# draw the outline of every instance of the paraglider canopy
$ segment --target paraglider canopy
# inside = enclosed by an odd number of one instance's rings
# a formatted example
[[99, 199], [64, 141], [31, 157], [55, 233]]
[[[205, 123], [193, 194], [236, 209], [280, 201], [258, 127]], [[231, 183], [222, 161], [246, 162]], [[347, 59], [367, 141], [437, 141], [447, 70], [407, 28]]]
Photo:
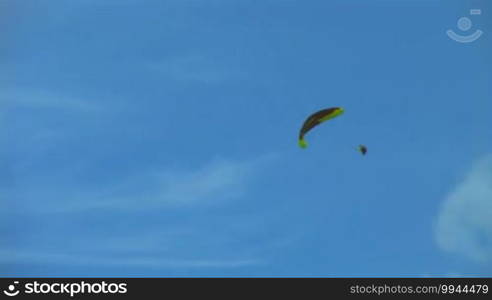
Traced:
[[315, 127], [322, 123], [332, 119], [344, 113], [344, 109], [340, 107], [334, 107], [332, 108], [324, 109], [317, 112], [309, 116], [305, 121], [301, 129], [300, 129], [298, 145], [302, 148], [307, 148], [307, 143], [304, 138], [307, 133]]

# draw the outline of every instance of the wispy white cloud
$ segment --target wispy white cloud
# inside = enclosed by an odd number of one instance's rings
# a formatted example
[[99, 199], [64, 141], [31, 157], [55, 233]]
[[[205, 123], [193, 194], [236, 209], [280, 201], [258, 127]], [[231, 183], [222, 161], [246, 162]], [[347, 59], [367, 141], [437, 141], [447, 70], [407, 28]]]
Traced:
[[157, 197], [163, 200], [158, 200], [159, 202], [163, 201], [167, 203], [180, 203], [184, 204], [193, 203], [199, 201], [216, 199], [220, 197], [231, 198], [240, 196], [245, 192], [246, 184], [251, 178], [252, 172], [258, 167], [260, 162], [258, 160], [252, 161], [241, 161], [217, 160], [199, 169], [190, 171], [165, 172], [159, 175], [159, 179], [162, 189]]
[[65, 95], [49, 91], [17, 88], [4, 91], [0, 97], [0, 103], [2, 103], [2, 108], [22, 107], [29, 108], [59, 109], [79, 111], [80, 112], [94, 112], [99, 111], [103, 108], [96, 102]]
[[[22, 204], [17, 208], [32, 212], [39, 218], [52, 217], [67, 225], [52, 235], [52, 228], [33, 228], [23, 234], [25, 242], [12, 246], [5, 245], [0, 248], [0, 264], [11, 264], [46, 265], [66, 268], [80, 266], [132, 267], [136, 269], [170, 272], [185, 268], [225, 270], [267, 264], [270, 255], [293, 240], [283, 232], [268, 235], [264, 234], [265, 223], [273, 222], [268, 212], [261, 215], [242, 212], [223, 215], [220, 209], [207, 210], [212, 214], [204, 216], [198, 211], [203, 211], [204, 205], [221, 206], [227, 200], [236, 199], [246, 195], [253, 182], [277, 156], [268, 155], [260, 158], [247, 160], [213, 159], [196, 168], [167, 167], [163, 170], [141, 172], [105, 187], [105, 191], [98, 193], [101, 188], [82, 185], [75, 188], [56, 186], [43, 182], [38, 186], [46, 188], [49, 192], [35, 187], [26, 189], [30, 202], [24, 202], [23, 194], [10, 200]], [[104, 215], [108, 211], [112, 212], [114, 224], [93, 229], [78, 218], [82, 216]], [[149, 219], [127, 222], [127, 215], [146, 215], [155, 210], [166, 216], [166, 211], [177, 212], [179, 216], [161, 223], [150, 213]], [[65, 221], [70, 212], [74, 212], [75, 223]], [[39, 212], [62, 213], [54, 215], [45, 215]], [[16, 207], [1, 211], [11, 213]], [[189, 223], [190, 216], [194, 216], [193, 223]], [[258, 242], [250, 245], [252, 238]]]
[[[267, 263], [265, 255], [253, 247], [238, 247], [230, 242], [240, 240], [241, 232], [232, 233], [226, 228], [211, 228], [181, 225], [170, 227], [155, 226], [151, 225], [129, 233], [125, 231], [112, 231], [110, 236], [103, 232], [87, 232], [83, 234], [74, 235], [69, 232], [58, 232], [56, 236], [44, 236], [41, 243], [12, 247], [5, 245], [0, 246], [0, 264], [32, 264], [69, 267], [92, 265], [96, 266], [123, 267], [129, 266], [148, 269], [191, 268], [234, 268]], [[279, 247], [274, 239], [266, 241], [263, 247]]]
[[437, 219], [436, 228], [436, 237], [439, 247], [446, 251], [463, 255], [478, 262], [492, 262], [492, 154], [482, 158], [477, 161], [461, 183], [449, 194], [442, 206]]
[[85, 266], [89, 265], [94, 266], [112, 266], [125, 267], [130, 266], [148, 268], [219, 268], [230, 268], [261, 264], [263, 261], [256, 259], [187, 259], [165, 258], [161, 256], [150, 256], [148, 255], [140, 257], [135, 256], [121, 257], [115, 257], [115, 255], [98, 256], [90, 255], [73, 254], [37, 252], [13, 250], [4, 249], [0, 251], [0, 264], [15, 264], [19, 263], [24, 264], [59, 265], [79, 266], [81, 265]]
[[151, 62], [146, 64], [150, 70], [158, 73], [159, 75], [171, 80], [187, 82], [197, 82], [214, 84], [237, 78], [241, 76], [241, 72], [238, 70], [225, 63], [219, 59], [202, 55], [184, 55], [186, 56], [175, 57], [171, 59]]
[[25, 190], [16, 190], [15, 198], [24, 203], [23, 207], [28, 210], [53, 213], [62, 212], [75, 212], [94, 209], [109, 209], [113, 211], [130, 210], [147, 210], [165, 206], [170, 207], [194, 205], [211, 205], [243, 196], [259, 171], [265, 168], [272, 156], [243, 161], [237, 160], [215, 159], [198, 168], [185, 170], [170, 167], [166, 169], [135, 173], [123, 180], [115, 182], [102, 188], [83, 186], [74, 183], [68, 187], [52, 182], [33, 183]]

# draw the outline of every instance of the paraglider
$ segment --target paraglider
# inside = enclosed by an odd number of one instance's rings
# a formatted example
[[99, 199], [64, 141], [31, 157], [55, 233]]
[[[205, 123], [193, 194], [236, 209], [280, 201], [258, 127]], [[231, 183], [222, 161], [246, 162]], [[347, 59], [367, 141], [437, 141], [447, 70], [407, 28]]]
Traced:
[[[333, 107], [331, 108], [323, 109], [309, 116], [305, 121], [303, 125], [300, 130], [298, 144], [302, 149], [307, 148], [308, 145], [305, 139], [305, 135], [314, 128], [322, 123], [337, 117], [344, 113], [344, 109], [340, 107]], [[366, 146], [361, 144], [356, 148], [362, 155], [366, 155], [368, 150]]]
[[358, 146], [358, 150], [362, 155], [366, 155], [367, 151], [367, 147], [366, 146], [361, 144], [361, 145]]
[[308, 117], [304, 123], [300, 131], [299, 135], [299, 139], [298, 143], [301, 148], [307, 148], [307, 143], [304, 138], [307, 133], [315, 127], [322, 123], [332, 119], [344, 113], [344, 109], [340, 107], [334, 107], [332, 108], [324, 109], [317, 112]]

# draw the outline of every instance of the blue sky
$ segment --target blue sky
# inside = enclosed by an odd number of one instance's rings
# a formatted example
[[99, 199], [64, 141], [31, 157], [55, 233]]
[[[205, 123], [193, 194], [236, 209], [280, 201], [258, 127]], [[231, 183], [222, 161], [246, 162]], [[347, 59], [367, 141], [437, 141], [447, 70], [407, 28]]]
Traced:
[[[385, 0], [306, 1], [282, 0], [52, 1], [0, 1], [0, 90], [0, 276], [492, 276], [492, 118], [491, 1]], [[297, 148], [297, 133], [305, 117], [316, 110], [336, 106], [345, 107], [345, 114], [309, 134], [307, 150]], [[481, 38], [469, 45], [453, 41], [446, 34], [472, 8], [482, 8], [481, 16], [471, 16], [473, 28], [485, 32]], [[361, 143], [368, 146], [368, 156], [362, 157], [355, 149]]]

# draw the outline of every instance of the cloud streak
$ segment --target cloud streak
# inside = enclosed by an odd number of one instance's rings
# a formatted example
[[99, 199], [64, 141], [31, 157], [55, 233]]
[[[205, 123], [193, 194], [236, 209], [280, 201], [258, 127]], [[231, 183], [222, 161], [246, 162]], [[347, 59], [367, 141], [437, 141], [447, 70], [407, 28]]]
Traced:
[[23, 108], [46, 109], [59, 109], [76, 111], [81, 112], [95, 112], [99, 111], [103, 108], [95, 102], [59, 94], [48, 91], [38, 90], [27, 90], [18, 88], [5, 91], [0, 99], [5, 108], [16, 108], [18, 107]]
[[436, 235], [437, 243], [441, 249], [453, 253], [460, 254], [477, 262], [488, 263], [492, 262], [492, 153], [482, 158], [477, 161], [461, 183], [448, 195], [441, 209], [437, 218], [436, 229]]
[[12, 250], [0, 250], [0, 263], [5, 264], [22, 263], [20, 264], [30, 263], [28, 264], [73, 265], [84, 266], [88, 265], [97, 266], [131, 266], [147, 268], [233, 268], [259, 264], [263, 262], [256, 259], [239, 259], [235, 260], [219, 259], [168, 259], [157, 256], [134, 257], [134, 256], [117, 258], [113, 255], [101, 256], [96, 257], [87, 255], [75, 255], [60, 253], [49, 253]]
[[[38, 186], [46, 190], [31, 187], [26, 189], [29, 203], [23, 202], [26, 198], [21, 195], [11, 200], [17, 203], [24, 213], [30, 213], [39, 220], [50, 218], [59, 224], [44, 228], [24, 228], [22, 241], [17, 245], [0, 247], [0, 265], [29, 265], [48, 266], [52, 269], [89, 266], [106, 267], [117, 273], [120, 267], [149, 272], [180, 272], [185, 269], [208, 270], [213, 269], [225, 272], [231, 270], [266, 264], [270, 247], [279, 247], [277, 234], [273, 240], [260, 234], [264, 230], [262, 217], [254, 218], [251, 214], [223, 215], [221, 209], [211, 208], [206, 215], [202, 214], [204, 206], [222, 206], [227, 201], [240, 198], [245, 195], [260, 171], [264, 169], [276, 156], [263, 156], [262, 158], [247, 160], [213, 159], [196, 168], [168, 167], [133, 174], [124, 180], [119, 180], [105, 187], [105, 191], [98, 194], [100, 188], [83, 184], [74, 188], [44, 182]], [[240, 245], [237, 241], [248, 241], [253, 237], [262, 243], [253, 247]], [[110, 211], [112, 223], [108, 223], [100, 218], [107, 216]], [[16, 207], [1, 210], [10, 214]], [[45, 271], [41, 276], [48, 276], [50, 271]], [[159, 211], [155, 216], [152, 211]]]
[[176, 57], [171, 60], [164, 60], [147, 63], [149, 70], [153, 71], [171, 80], [182, 82], [186, 82], [212, 84], [216, 84], [233, 79], [240, 78], [242, 73], [220, 59], [203, 55], [188, 55], [186, 56]]
[[188, 170], [169, 168], [161, 170], [135, 173], [123, 180], [117, 181], [102, 187], [89, 187], [75, 183], [63, 185], [50, 181], [26, 183], [25, 189], [14, 188], [12, 198], [23, 204], [23, 208], [33, 212], [56, 213], [77, 212], [95, 209], [108, 209], [112, 211], [126, 211], [147, 210], [159, 207], [180, 207], [192, 205], [213, 205], [227, 200], [236, 199], [244, 195], [249, 185], [259, 170], [263, 168], [270, 158], [263, 158], [242, 161], [223, 159], [215, 159], [198, 168]]

